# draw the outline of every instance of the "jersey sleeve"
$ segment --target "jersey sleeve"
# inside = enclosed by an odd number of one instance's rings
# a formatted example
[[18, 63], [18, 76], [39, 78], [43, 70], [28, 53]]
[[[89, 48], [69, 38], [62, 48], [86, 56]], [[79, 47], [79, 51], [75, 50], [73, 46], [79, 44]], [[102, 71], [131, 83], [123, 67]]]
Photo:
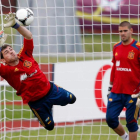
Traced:
[[111, 70], [110, 78], [110, 82], [112, 82], [113, 83], [115, 75], [115, 71], [116, 67], [114, 63]]
[[32, 57], [33, 50], [34, 46], [33, 43], [33, 39], [29, 40], [28, 40], [24, 38], [24, 41], [23, 46], [20, 51], [18, 55], [20, 57], [22, 55], [26, 55], [30, 57]]
[[115, 50], [113, 46], [113, 52], [112, 63], [115, 63]]
[[8, 71], [8, 70], [7, 66], [4, 65], [0, 63], [0, 76], [5, 76]]
[[138, 59], [140, 63], [140, 44], [139, 42], [138, 49], [139, 47], [138, 54]]
[[140, 42], [138, 42], [137, 41], [136, 46], [138, 49], [138, 59], [140, 63]]
[[112, 61], [113, 65], [111, 71], [110, 78], [110, 82], [113, 82], [114, 80], [115, 72], [116, 66], [115, 53], [115, 47], [116, 43], [113, 47], [113, 56]]
[[115, 65], [116, 62], [115, 57], [115, 51], [117, 46], [121, 45], [121, 42], [116, 42], [118, 43], [114, 44], [113, 49], [113, 56], [112, 61]]

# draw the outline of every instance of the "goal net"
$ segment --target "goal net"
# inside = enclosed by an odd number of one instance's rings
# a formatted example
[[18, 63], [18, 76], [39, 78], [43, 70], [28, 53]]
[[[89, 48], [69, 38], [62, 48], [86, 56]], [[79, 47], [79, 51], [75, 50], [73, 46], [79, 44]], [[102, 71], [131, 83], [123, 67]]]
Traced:
[[[113, 140], [120, 140], [120, 137], [113, 132], [107, 125], [105, 119], [106, 115], [107, 97], [107, 90], [109, 83], [111, 66], [112, 50], [113, 45], [120, 40], [118, 33], [118, 24], [122, 21], [130, 21], [134, 30], [133, 38], [139, 41], [140, 7], [139, 9], [140, 1], [138, 0], [23, 0], [0, 0], [1, 22], [1, 30], [3, 29], [4, 15], [10, 11], [15, 12], [19, 9], [29, 7], [34, 13], [34, 20], [32, 24], [27, 27], [33, 34], [34, 46], [34, 50], [33, 54], [35, 59], [39, 64], [40, 68], [49, 80], [62, 87], [72, 92], [77, 98], [77, 100], [75, 104], [64, 106], [53, 106], [53, 116], [55, 124], [54, 130], [50, 131], [45, 130], [39, 123], [36, 117], [32, 113], [27, 104], [24, 105], [20, 97], [16, 95], [16, 91], [11, 87], [8, 84], [5, 80], [1, 78], [0, 85], [1, 85], [0, 94], [0, 139], [3, 140]], [[4, 32], [9, 35], [6, 43], [10, 43], [18, 54], [23, 44], [23, 38], [14, 29], [10, 28], [8, 29], [4, 29]], [[125, 117], [125, 108], [119, 116], [121, 122], [127, 132]]]

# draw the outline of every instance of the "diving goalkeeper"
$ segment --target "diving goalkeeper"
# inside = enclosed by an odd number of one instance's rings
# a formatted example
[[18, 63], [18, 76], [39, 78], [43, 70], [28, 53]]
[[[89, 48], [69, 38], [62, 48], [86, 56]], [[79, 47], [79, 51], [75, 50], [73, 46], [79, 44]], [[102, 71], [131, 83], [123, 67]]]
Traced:
[[7, 36], [7, 35], [3, 33], [3, 31], [0, 32], [0, 41], [1, 49], [0, 47], [1, 57], [1, 61], [5, 64], [0, 64], [0, 74], [16, 91], [17, 89], [17, 95], [22, 97], [23, 102], [28, 104], [34, 114], [38, 119], [42, 126], [48, 130], [53, 130], [54, 126], [54, 123], [52, 113], [52, 106], [55, 105], [59, 105], [64, 106], [68, 104], [72, 104], [76, 101], [76, 97], [70, 92], [62, 88], [61, 88], [50, 82], [48, 80], [41, 70], [40, 70], [38, 65], [36, 61], [34, 60], [33, 55], [32, 56], [34, 46], [33, 43], [32, 33], [24, 27], [19, 25], [16, 21], [15, 19], [15, 15], [14, 13], [10, 13], [6, 15], [4, 27], [5, 28], [11, 27], [17, 30], [24, 38], [23, 49], [22, 47], [21, 51], [17, 54], [9, 44], [4, 44], [6, 40]]

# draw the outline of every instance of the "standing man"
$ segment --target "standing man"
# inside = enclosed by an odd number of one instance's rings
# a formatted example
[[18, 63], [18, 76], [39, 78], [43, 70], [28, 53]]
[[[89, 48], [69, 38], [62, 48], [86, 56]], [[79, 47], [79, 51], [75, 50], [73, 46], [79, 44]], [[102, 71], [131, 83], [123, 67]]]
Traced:
[[[119, 28], [119, 33], [121, 38], [121, 42], [115, 44], [113, 50], [113, 60], [112, 58], [113, 66], [111, 72], [110, 80], [110, 84], [109, 91], [110, 93], [108, 97], [108, 103], [107, 108], [106, 119], [108, 126], [112, 128], [123, 140], [137, 140], [137, 134], [138, 126], [137, 121], [139, 113], [139, 102], [137, 102], [137, 98], [132, 98], [131, 96], [132, 94], [136, 94], [138, 92], [138, 88], [140, 81], [140, 43], [133, 39], [132, 36], [133, 30], [130, 23], [126, 21], [124, 21], [120, 23]], [[126, 109], [126, 123], [127, 121], [126, 127], [128, 128], [129, 134], [129, 135], [126, 133], [123, 127], [118, 121], [118, 117], [125, 106]], [[139, 98], [138, 101], [140, 100]]]
[[15, 19], [15, 15], [14, 13], [10, 13], [5, 17], [6, 23], [4, 26], [6, 28], [11, 27], [16, 29], [24, 38], [24, 39], [23, 47], [17, 56], [16, 52], [13, 49], [9, 44], [4, 44], [6, 38], [1, 31], [0, 38], [0, 45], [2, 45], [1, 50], [1, 61], [6, 65], [0, 64], [0, 74], [16, 91], [17, 89], [17, 95], [22, 97], [24, 103], [28, 103], [28, 104], [32, 111], [38, 119], [41, 124], [45, 129], [49, 130], [53, 130], [54, 126], [54, 123], [52, 113], [52, 106], [55, 105], [59, 105], [64, 106], [68, 104], [72, 104], [76, 101], [76, 97], [70, 92], [62, 88], [61, 88], [50, 82], [48, 80], [45, 75], [40, 69], [37, 63], [34, 59], [32, 54], [34, 46], [33, 43], [32, 33], [24, 27], [16, 23]]

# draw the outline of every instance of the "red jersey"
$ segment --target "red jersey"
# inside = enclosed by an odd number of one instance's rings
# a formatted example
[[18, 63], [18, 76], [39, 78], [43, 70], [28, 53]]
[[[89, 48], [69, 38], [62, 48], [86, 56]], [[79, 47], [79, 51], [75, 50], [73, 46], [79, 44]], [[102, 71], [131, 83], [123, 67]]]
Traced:
[[111, 91], [115, 93], [120, 93], [129, 94], [131, 95], [135, 93], [137, 88], [137, 92], [138, 90], [138, 86], [140, 82], [140, 43], [134, 40], [128, 45], [123, 45], [122, 42], [120, 42], [114, 45], [113, 52], [113, 60], [112, 58], [114, 72], [113, 76], [111, 78], [111, 82], [113, 82], [113, 87]]
[[29, 40], [24, 39], [24, 43], [23, 47], [20, 51], [18, 55], [19, 59], [19, 61], [18, 65], [14, 66], [5, 65], [1, 64], [0, 73], [1, 76], [16, 90], [17, 90], [17, 95], [21, 96], [23, 100], [24, 103], [28, 103], [30, 101], [35, 101], [43, 97], [47, 94], [50, 89], [50, 84], [46, 77], [40, 69], [37, 63], [34, 59], [32, 55], [33, 51], [33, 39]]

